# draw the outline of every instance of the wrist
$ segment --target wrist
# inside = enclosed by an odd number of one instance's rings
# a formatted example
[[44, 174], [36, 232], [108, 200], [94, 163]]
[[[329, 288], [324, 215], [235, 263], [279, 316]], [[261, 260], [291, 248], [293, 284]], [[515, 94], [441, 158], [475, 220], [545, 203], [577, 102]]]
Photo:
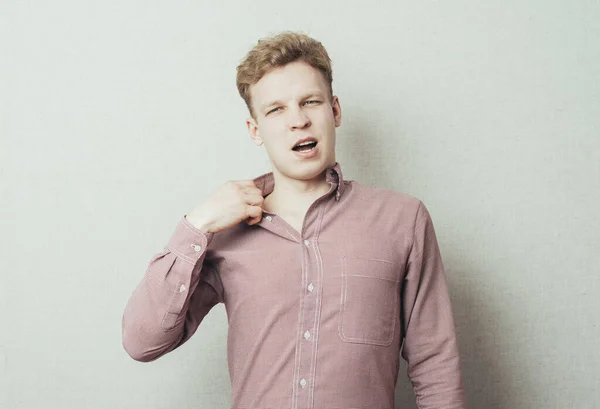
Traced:
[[199, 217], [195, 217], [194, 215], [185, 215], [185, 217], [192, 226], [198, 230], [202, 231], [204, 233], [212, 233], [212, 225], [210, 222]]

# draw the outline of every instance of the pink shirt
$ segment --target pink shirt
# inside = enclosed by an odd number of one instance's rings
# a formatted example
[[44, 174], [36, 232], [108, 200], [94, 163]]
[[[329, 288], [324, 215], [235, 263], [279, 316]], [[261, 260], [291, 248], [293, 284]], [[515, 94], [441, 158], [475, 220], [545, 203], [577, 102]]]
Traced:
[[[443, 265], [431, 218], [424, 204], [410, 195], [344, 180], [339, 163], [326, 172], [331, 189], [308, 209], [301, 234], [275, 214], [264, 212], [260, 223], [250, 227], [244, 222], [224, 231], [206, 234], [196, 229], [183, 217], [164, 250], [150, 260], [146, 273], [130, 298], [124, 312], [122, 326], [124, 347], [133, 358], [140, 361], [152, 361], [185, 343], [215, 304], [224, 303], [228, 320], [227, 356], [232, 389], [232, 408], [237, 409], [358, 409], [393, 409], [400, 354], [408, 363], [408, 373], [417, 397], [419, 409], [463, 409], [465, 405], [455, 328]], [[274, 190], [274, 180], [271, 172], [254, 179], [264, 197]]]

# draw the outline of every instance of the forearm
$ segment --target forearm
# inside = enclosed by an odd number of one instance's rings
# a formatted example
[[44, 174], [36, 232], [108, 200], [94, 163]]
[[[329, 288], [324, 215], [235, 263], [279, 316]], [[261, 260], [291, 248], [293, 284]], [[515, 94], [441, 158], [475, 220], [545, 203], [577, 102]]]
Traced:
[[429, 306], [431, 314], [424, 310], [420, 316], [413, 316], [413, 327], [409, 327], [403, 351], [403, 355], [408, 363], [408, 374], [413, 386], [417, 401], [417, 408], [422, 409], [465, 409], [466, 406], [458, 345], [449, 300], [441, 299], [436, 307]]
[[417, 399], [418, 409], [465, 409], [466, 407], [454, 318], [443, 264], [432, 221], [426, 207], [421, 203], [416, 213], [413, 244], [408, 260], [403, 291], [403, 303], [404, 341], [402, 355], [408, 362], [408, 371]]
[[200, 320], [187, 316], [190, 299], [197, 289], [196, 297], [203, 297], [203, 301], [207, 306], [205, 313], [219, 300], [215, 290], [205, 282], [199, 283], [207, 246], [211, 238], [211, 234], [206, 234], [195, 229], [184, 219], [179, 223], [164, 252], [156, 255], [152, 258], [141, 281], [135, 289], [127, 303], [122, 320], [123, 347], [133, 358], [140, 361], [151, 361], [172, 350], [185, 341], [196, 328], [186, 328], [186, 324], [198, 324]]

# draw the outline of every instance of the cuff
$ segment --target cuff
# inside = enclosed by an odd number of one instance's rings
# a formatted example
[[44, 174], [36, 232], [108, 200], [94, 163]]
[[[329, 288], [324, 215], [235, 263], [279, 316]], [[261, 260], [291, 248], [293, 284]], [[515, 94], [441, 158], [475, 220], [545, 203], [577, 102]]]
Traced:
[[192, 225], [184, 216], [178, 224], [174, 232], [167, 245], [168, 249], [180, 257], [189, 262], [195, 264], [201, 256], [205, 254], [206, 250], [214, 235], [214, 233], [206, 233], [199, 230]]

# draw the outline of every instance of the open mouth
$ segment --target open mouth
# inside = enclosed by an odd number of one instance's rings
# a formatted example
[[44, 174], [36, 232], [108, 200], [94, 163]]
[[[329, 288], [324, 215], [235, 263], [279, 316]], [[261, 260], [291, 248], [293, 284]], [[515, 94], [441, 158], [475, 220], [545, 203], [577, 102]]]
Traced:
[[306, 142], [298, 145], [292, 148], [294, 151], [299, 152], [309, 152], [313, 150], [316, 146], [318, 142]]

